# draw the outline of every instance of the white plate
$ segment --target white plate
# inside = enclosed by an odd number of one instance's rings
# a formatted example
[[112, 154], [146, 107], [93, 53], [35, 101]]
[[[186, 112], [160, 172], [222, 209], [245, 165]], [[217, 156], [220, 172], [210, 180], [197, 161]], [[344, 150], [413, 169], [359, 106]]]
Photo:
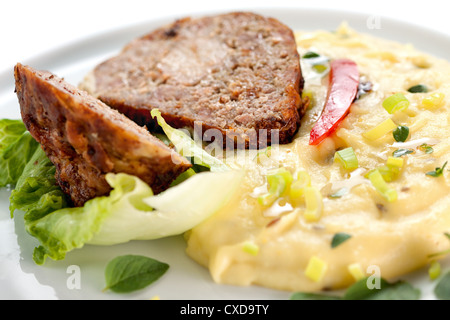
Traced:
[[[158, 295], [161, 299], [184, 300], [206, 299], [210, 300], [221, 299], [263, 300], [288, 299], [291, 293], [256, 287], [238, 287], [214, 284], [207, 270], [188, 258], [185, 252], [185, 243], [182, 237], [176, 237], [154, 241], [133, 242], [121, 245], [106, 247], [87, 246], [69, 253], [65, 260], [56, 262], [49, 259], [44, 266], [36, 266], [32, 260], [33, 248], [39, 244], [25, 232], [20, 213], [16, 213], [16, 219], [10, 219], [9, 209], [8, 190], [0, 190], [0, 299], [149, 299]], [[446, 59], [450, 61], [450, 39], [447, 35], [441, 34], [412, 25], [408, 25], [385, 18], [345, 12], [304, 9], [265, 9], [259, 10], [252, 8], [252, 11], [277, 18], [294, 29], [311, 30], [319, 29], [334, 30], [344, 19], [353, 28], [359, 31], [405, 43], [412, 43], [416, 48]], [[39, 69], [47, 69], [64, 78], [71, 83], [78, 84], [86, 73], [98, 63], [115, 54], [129, 41], [179, 17], [171, 17], [123, 29], [111, 31], [100, 36], [93, 37], [27, 61], [20, 61]], [[108, 261], [122, 254], [137, 254], [149, 256], [169, 264], [170, 268], [166, 274], [150, 287], [131, 294], [121, 295], [101, 291], [104, 287], [104, 269]], [[19, 108], [14, 91], [13, 70], [0, 75], [0, 118], [20, 118]], [[422, 289], [422, 299], [433, 299], [432, 291], [434, 284], [428, 280], [425, 269], [403, 278]], [[80, 288], [73, 286], [71, 266], [79, 267], [80, 277]], [[450, 262], [448, 258], [444, 267], [450, 267]], [[201, 12], [199, 16], [216, 12]]]

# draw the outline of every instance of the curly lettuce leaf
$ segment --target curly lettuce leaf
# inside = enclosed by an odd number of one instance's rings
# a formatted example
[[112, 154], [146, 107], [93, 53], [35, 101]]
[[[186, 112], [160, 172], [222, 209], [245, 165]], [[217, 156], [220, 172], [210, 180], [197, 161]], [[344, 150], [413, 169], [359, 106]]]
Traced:
[[228, 202], [238, 189], [243, 177], [243, 173], [236, 171], [227, 172], [207, 172], [199, 173], [158, 195], [152, 196], [150, 188], [136, 177], [121, 175], [108, 175], [107, 180], [114, 189], [128, 181], [134, 181], [134, 189], [123, 195], [114, 203], [111, 214], [104, 222], [100, 230], [89, 243], [100, 245], [110, 245], [122, 243], [134, 240], [152, 240], [181, 234], [191, 229], [218, 211]]
[[0, 155], [0, 187], [12, 186], [16, 185], [23, 172], [25, 167], [39, 147], [39, 145], [27, 130], [16, 140], [5, 148]]
[[154, 196], [151, 188], [137, 177], [122, 173], [116, 174], [110, 173], [106, 175], [106, 179], [113, 189], [109, 196], [95, 198], [87, 202], [84, 207], [76, 208], [66, 208], [52, 212], [39, 219], [31, 221], [26, 221], [26, 228], [29, 233], [40, 241], [41, 245], [35, 249], [33, 258], [37, 264], [43, 264], [48, 256], [54, 260], [64, 259], [67, 252], [77, 248], [82, 248], [85, 244], [104, 245], [111, 245], [128, 242], [132, 240], [151, 240], [181, 234], [189, 230], [222, 208], [237, 190], [242, 178], [241, 172], [231, 171], [219, 173], [206, 172], [198, 174], [158, 195]]
[[21, 135], [26, 131], [26, 127], [21, 120], [4, 119], [0, 119], [0, 154], [9, 146], [17, 140], [18, 140]]
[[24, 220], [31, 221], [39, 219], [51, 212], [68, 206], [67, 200], [65, 195], [56, 182], [55, 175], [55, 168], [41, 148], [37, 148], [34, 154], [24, 168], [22, 174], [18, 180], [15, 188], [12, 192], [10, 198], [10, 211], [12, 217], [16, 209], [25, 212]]
[[153, 109], [151, 112], [151, 116], [155, 118], [167, 137], [174, 146], [178, 153], [187, 158], [192, 158], [191, 162], [194, 164], [203, 166], [208, 168], [214, 172], [221, 172], [230, 170], [230, 168], [224, 163], [204, 150], [201, 146], [197, 145], [193, 139], [181, 130], [176, 129], [167, 124], [158, 109]]

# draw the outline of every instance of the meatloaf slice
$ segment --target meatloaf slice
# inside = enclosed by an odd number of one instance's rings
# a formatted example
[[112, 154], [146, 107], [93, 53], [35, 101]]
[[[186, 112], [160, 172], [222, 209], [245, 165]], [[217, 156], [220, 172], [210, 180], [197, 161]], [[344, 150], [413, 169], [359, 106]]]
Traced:
[[81, 87], [141, 125], [155, 125], [150, 115], [150, 109], [158, 108], [167, 122], [174, 127], [193, 127], [196, 120], [204, 129], [217, 129], [224, 136], [238, 136], [249, 144], [256, 133], [259, 140], [271, 142], [271, 134], [279, 133], [279, 143], [289, 143], [297, 130], [304, 111], [300, 96], [303, 86], [303, 79], [294, 36], [290, 28], [274, 19], [247, 12], [235, 12], [193, 19], [189, 18], [182, 19], [131, 42], [116, 56], [98, 65], [84, 80]]
[[22, 118], [31, 135], [39, 142], [49, 158], [56, 167], [56, 178], [63, 191], [70, 196], [75, 206], [82, 206], [88, 199], [108, 194], [111, 189], [105, 179], [105, 174], [111, 172], [118, 173], [122, 172], [137, 176], [150, 185], [155, 193], [163, 191], [181, 173], [191, 166], [189, 162], [149, 133], [147, 129], [141, 127], [123, 115], [49, 72], [35, 70], [30, 67], [17, 64], [15, 70], [16, 90], [20, 105]]

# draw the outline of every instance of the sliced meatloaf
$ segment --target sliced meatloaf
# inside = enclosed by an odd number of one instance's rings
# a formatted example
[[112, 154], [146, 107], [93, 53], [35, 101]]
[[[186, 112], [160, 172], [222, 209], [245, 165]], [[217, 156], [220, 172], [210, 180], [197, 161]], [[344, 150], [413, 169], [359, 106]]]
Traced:
[[289, 143], [300, 125], [300, 119], [304, 112], [300, 96], [303, 86], [303, 81], [297, 48], [292, 30], [275, 19], [247, 12], [235, 12], [213, 16], [181, 19], [131, 42], [116, 56], [98, 65], [84, 80], [81, 87], [141, 125], [155, 125], [150, 115], [150, 109], [158, 108], [167, 122], [174, 127], [193, 127], [196, 120], [203, 130], [216, 128], [225, 137], [239, 137], [238, 141], [245, 141], [247, 146], [255, 141], [255, 133], [262, 145], [266, 139], [271, 143], [271, 136], [279, 133], [279, 143]]
[[137, 176], [150, 185], [155, 193], [165, 190], [176, 177], [191, 166], [189, 162], [149, 133], [147, 129], [141, 127], [120, 113], [54, 75], [48, 72], [35, 70], [30, 67], [18, 64], [15, 69], [16, 90], [20, 105], [22, 118], [31, 135], [39, 142], [49, 158], [56, 167], [56, 178], [63, 191], [69, 195], [75, 206], [82, 206], [88, 199], [108, 194], [111, 189], [105, 179], [105, 173], [127, 173]]

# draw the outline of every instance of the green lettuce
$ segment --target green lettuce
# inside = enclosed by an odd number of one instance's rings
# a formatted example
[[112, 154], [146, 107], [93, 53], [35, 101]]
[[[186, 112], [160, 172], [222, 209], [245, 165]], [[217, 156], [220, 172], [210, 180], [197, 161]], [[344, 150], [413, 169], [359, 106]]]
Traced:
[[151, 112], [151, 116], [155, 118], [167, 137], [174, 146], [178, 153], [187, 158], [192, 158], [191, 162], [196, 165], [204, 166], [215, 172], [221, 172], [231, 170], [228, 166], [217, 158], [211, 155], [200, 146], [196, 144], [194, 140], [183, 131], [173, 128], [167, 124], [158, 109], [153, 109]]
[[238, 189], [242, 177], [241, 173], [234, 171], [220, 173], [206, 172], [197, 174], [184, 182], [158, 195], [154, 196], [150, 187], [137, 177], [122, 173], [116, 174], [110, 173], [106, 175], [106, 179], [113, 189], [109, 196], [96, 198], [89, 201], [83, 207], [75, 208], [65, 208], [53, 212], [37, 220], [26, 222], [26, 231], [39, 240], [41, 244], [35, 251], [33, 257], [37, 264], [43, 264], [47, 257], [57, 260], [64, 259], [66, 253], [74, 249], [82, 247], [86, 244], [103, 245], [111, 245], [128, 242], [132, 240], [151, 240], [181, 234], [189, 230], [222, 208]]
[[22, 173], [18, 180], [14, 190], [12, 190], [10, 198], [10, 211], [12, 216], [17, 209], [25, 212], [24, 217], [25, 221], [33, 221], [41, 218], [54, 211], [69, 206], [65, 195], [56, 182], [55, 175], [56, 169], [41, 148], [37, 148], [35, 152], [23, 169]]
[[39, 145], [30, 134], [30, 133], [26, 131], [16, 140], [4, 148], [0, 155], [0, 187], [15, 186], [22, 174], [25, 167], [39, 147]]
[[[11, 138], [0, 153], [0, 178], [4, 186], [12, 184], [16, 188], [11, 192], [10, 201], [11, 216], [17, 218], [17, 211], [23, 211], [26, 231], [41, 243], [34, 251], [33, 258], [36, 264], [43, 265], [48, 257], [54, 260], [63, 260], [67, 253], [86, 244], [103, 245], [111, 245], [136, 240], [149, 240], [181, 234], [189, 230], [222, 208], [237, 191], [243, 177], [243, 172], [227, 170], [218, 162], [207, 160], [210, 171], [197, 173], [191, 170], [181, 175], [167, 191], [155, 196], [150, 187], [137, 177], [122, 173], [106, 175], [106, 179], [112, 189], [109, 195], [92, 199], [82, 207], [69, 207], [66, 196], [56, 183], [55, 168], [39, 145], [25, 130], [19, 137], [18, 133], [15, 139]], [[0, 142], [7, 131], [0, 131]], [[170, 133], [177, 135], [176, 130]], [[195, 153], [202, 153], [197, 149]]]
[[2, 153], [6, 148], [19, 139], [22, 134], [26, 131], [26, 127], [21, 120], [4, 119], [0, 119], [0, 153]]

